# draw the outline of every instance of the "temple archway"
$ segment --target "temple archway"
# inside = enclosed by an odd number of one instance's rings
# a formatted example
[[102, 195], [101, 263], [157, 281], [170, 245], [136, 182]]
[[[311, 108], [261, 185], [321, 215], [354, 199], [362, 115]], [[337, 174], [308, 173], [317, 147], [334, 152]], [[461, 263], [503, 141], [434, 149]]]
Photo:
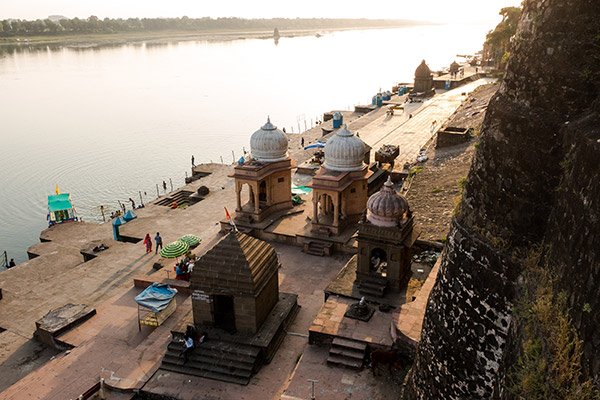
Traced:
[[385, 277], [387, 274], [387, 262], [388, 260], [386, 251], [380, 248], [374, 248], [370, 253], [370, 272]]

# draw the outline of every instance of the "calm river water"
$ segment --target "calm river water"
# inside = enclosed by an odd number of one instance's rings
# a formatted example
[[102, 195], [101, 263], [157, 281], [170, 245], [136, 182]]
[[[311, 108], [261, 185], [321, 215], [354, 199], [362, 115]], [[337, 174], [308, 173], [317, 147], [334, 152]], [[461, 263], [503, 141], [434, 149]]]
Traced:
[[139, 202], [138, 191], [146, 192], [145, 201], [156, 197], [156, 184], [171, 179], [175, 188], [182, 185], [193, 153], [197, 162], [232, 161], [232, 149], [239, 158], [243, 146], [248, 147], [250, 135], [264, 123], [268, 114], [276, 125], [296, 132], [327, 111], [367, 103], [380, 88], [388, 90], [399, 81], [411, 81], [415, 68], [425, 58], [433, 70], [449, 65], [457, 54], [471, 54], [481, 47], [488, 26], [422, 26], [399, 29], [336, 32], [317, 37], [282, 38], [277, 46], [272, 40], [242, 40], [222, 42], [181, 42], [164, 45], [131, 45], [94, 49], [26, 49], [0, 54], [0, 249], [19, 262], [26, 259], [25, 248], [38, 241], [39, 232], [46, 227], [46, 196], [53, 193], [55, 183], [65, 192], [70, 192], [79, 214], [86, 220], [101, 221], [99, 206], [103, 204], [110, 211], [118, 208], [117, 200], [126, 201], [130, 196]]

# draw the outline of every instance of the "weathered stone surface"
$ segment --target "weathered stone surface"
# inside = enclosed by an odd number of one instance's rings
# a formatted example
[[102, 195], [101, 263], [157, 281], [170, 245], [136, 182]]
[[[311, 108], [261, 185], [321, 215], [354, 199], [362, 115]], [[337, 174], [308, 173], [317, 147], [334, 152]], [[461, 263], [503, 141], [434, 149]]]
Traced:
[[565, 149], [570, 149], [561, 165], [563, 169], [563, 175], [559, 186], [556, 191], [556, 200], [549, 222], [545, 240], [549, 249], [546, 262], [557, 272], [560, 289], [567, 293], [570, 315], [583, 343], [583, 371], [586, 377], [597, 380], [600, 376], [600, 321], [598, 317], [600, 308], [600, 296], [598, 296], [600, 285], [600, 166], [598, 159], [600, 152], [600, 108], [596, 102], [596, 110], [569, 125], [565, 130]]
[[510, 365], [507, 346], [514, 342], [511, 313], [520, 267], [512, 262], [511, 252], [516, 248], [543, 242], [549, 245], [551, 262], [562, 277], [561, 283], [570, 295], [571, 312], [584, 344], [584, 375], [598, 377], [600, 340], [597, 314], [600, 283], [598, 256], [600, 223], [598, 173], [599, 144], [598, 117], [589, 110], [597, 98], [600, 85], [600, 65], [598, 53], [600, 42], [600, 6], [593, 0], [526, 0], [512, 55], [503, 84], [488, 108], [480, 145], [471, 170], [459, 214], [449, 236], [446, 255], [426, 313], [422, 338], [407, 393], [408, 398], [421, 399], [510, 398], [505, 389], [505, 374]]

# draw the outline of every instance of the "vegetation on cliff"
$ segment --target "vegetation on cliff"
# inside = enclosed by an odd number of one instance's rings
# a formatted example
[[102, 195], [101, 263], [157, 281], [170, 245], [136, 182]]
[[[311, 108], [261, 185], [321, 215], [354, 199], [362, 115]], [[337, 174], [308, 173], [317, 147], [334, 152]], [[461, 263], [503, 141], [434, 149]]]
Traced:
[[501, 22], [491, 31], [487, 34], [485, 44], [488, 49], [488, 53], [487, 58], [491, 59], [497, 67], [502, 68], [507, 64], [510, 53], [510, 47], [511, 39], [516, 33], [518, 24], [522, 10], [520, 7], [506, 7], [501, 9], [499, 13], [503, 18]]
[[530, 251], [523, 263], [524, 271], [520, 298], [515, 307], [515, 316], [520, 332], [519, 338], [520, 346], [518, 361], [509, 374], [510, 390], [517, 398], [536, 400], [583, 400], [600, 399], [600, 393], [591, 380], [584, 380], [581, 369], [582, 343], [568, 313], [566, 292], [555, 290], [557, 278], [543, 262], [541, 249], [537, 247]]

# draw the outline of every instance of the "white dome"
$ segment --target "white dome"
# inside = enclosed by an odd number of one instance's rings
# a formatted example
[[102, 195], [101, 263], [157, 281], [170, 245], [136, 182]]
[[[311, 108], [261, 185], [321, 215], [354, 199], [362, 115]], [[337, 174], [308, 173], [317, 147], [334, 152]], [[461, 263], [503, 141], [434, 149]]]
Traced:
[[250, 148], [252, 157], [258, 161], [267, 162], [274, 162], [283, 160], [287, 158], [288, 140], [285, 134], [270, 122], [269, 117], [267, 123], [258, 130], [252, 134], [250, 141]]
[[405, 213], [409, 212], [409, 206], [407, 200], [403, 197], [397, 194], [394, 189], [390, 177], [389, 177], [380, 191], [370, 196], [367, 202], [367, 220], [377, 226], [386, 227], [393, 227], [398, 225], [398, 223], [403, 217]]
[[336, 171], [355, 171], [360, 170], [364, 167], [363, 160], [365, 156], [365, 145], [363, 141], [348, 130], [345, 124], [326, 142], [324, 150], [325, 157], [324, 166], [326, 169]]

